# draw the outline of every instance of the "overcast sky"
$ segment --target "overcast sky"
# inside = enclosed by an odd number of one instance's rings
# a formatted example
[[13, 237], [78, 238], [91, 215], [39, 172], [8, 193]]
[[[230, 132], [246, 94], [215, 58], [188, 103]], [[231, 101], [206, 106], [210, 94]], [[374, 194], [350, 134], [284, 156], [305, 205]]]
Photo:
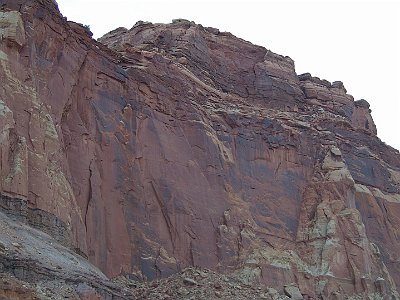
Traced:
[[355, 100], [363, 98], [371, 104], [372, 114], [378, 129], [378, 136], [386, 143], [400, 150], [400, 1], [275, 1], [230, 1], [226, 0], [200, 1], [102, 0], [57, 0], [62, 14], [70, 20], [89, 25], [96, 38], [118, 27], [131, 28], [138, 20], [149, 21], [155, 23], [168, 23], [177, 18], [184, 18], [206, 26], [216, 27], [223, 31], [228, 31], [239, 37], [283, 55], [288, 55], [295, 61], [297, 74], [308, 72], [315, 76], [332, 81], [343, 81], [348, 93], [354, 96]]

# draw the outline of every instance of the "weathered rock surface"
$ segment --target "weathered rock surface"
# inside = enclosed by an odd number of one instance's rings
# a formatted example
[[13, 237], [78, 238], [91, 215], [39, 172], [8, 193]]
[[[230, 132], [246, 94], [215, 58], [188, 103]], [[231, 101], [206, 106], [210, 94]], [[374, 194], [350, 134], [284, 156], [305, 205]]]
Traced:
[[[0, 164], [0, 208], [6, 215], [0, 221], [2, 227], [10, 218], [31, 233], [28, 238], [16, 241], [21, 247], [23, 261], [34, 259], [33, 246], [43, 240], [40, 231], [50, 235], [44, 244], [57, 244], [45, 250], [52, 259], [59, 254], [78, 257], [67, 249], [72, 249], [110, 277], [123, 275], [142, 281], [172, 275], [190, 266], [198, 266], [229, 274], [244, 284], [268, 286], [270, 299], [284, 299], [284, 285], [295, 287], [297, 299], [341, 299], [345, 297], [397, 298], [400, 280], [400, 153], [379, 140], [367, 100], [354, 101], [340, 81], [331, 83], [308, 74], [297, 75], [292, 60], [218, 30], [180, 19], [170, 24], [153, 24], [139, 21], [132, 29], [118, 28], [95, 42], [87, 28], [62, 18], [53, 0], [2, 0], [0, 15]], [[81, 281], [70, 286], [81, 299], [98, 299], [108, 283], [105, 276], [96, 269], [94, 277], [85, 272]], [[37, 265], [46, 275], [48, 262], [37, 257]], [[37, 285], [36, 275], [17, 279]], [[179, 290], [182, 297], [193, 286], [185, 284]], [[54, 280], [67, 280], [59, 271]], [[15, 273], [16, 267], [8, 266], [5, 272]], [[225, 297], [222, 291], [216, 290], [215, 297]], [[64, 274], [73, 277], [78, 268]], [[13, 243], [6, 233], [2, 238]]]
[[27, 225], [14, 215], [9, 216], [0, 212], [0, 299], [119, 299], [133, 299], [133, 295], [129, 290], [111, 282], [103, 273], [85, 259], [71, 250], [61, 245], [48, 235]]

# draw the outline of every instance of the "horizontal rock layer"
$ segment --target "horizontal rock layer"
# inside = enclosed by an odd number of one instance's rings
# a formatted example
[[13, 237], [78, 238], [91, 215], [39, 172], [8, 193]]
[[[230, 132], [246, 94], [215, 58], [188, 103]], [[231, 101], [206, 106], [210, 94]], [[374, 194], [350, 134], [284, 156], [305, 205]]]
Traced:
[[110, 277], [124, 275], [138, 279], [152, 279], [171, 275], [189, 266], [199, 266], [236, 275], [244, 284], [259, 283], [275, 288], [280, 293], [308, 297], [336, 297], [365, 294], [398, 297], [399, 276], [400, 153], [380, 141], [366, 100], [355, 101], [340, 82], [331, 83], [307, 74], [297, 75], [292, 60], [213, 28], [207, 28], [185, 20], [176, 20], [171, 24], [155, 24], [139, 22], [131, 29], [118, 28], [95, 42], [86, 27], [64, 20], [53, 0], [4, 0], [1, 13], [0, 78], [3, 87], [0, 91], [0, 190], [3, 199], [13, 199], [22, 212], [17, 212], [6, 205], [4, 209], [17, 215], [28, 214], [27, 223], [44, 231], [79, 253]]

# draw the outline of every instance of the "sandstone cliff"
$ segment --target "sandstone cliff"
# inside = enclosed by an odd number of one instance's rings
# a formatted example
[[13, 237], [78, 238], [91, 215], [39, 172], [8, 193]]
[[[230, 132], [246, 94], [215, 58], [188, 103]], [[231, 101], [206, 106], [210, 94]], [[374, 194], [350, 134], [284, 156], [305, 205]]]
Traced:
[[[63, 18], [53, 0], [2, 0], [0, 15], [0, 141], [0, 224], [4, 230], [0, 235], [0, 271], [32, 285], [44, 278], [56, 291], [55, 279], [73, 287], [72, 297], [98, 297], [118, 299], [132, 299], [127, 290], [106, 280], [119, 275], [136, 280], [150, 280], [174, 274], [192, 265], [235, 276], [243, 283], [271, 287], [292, 297], [339, 299], [351, 297], [399, 300], [400, 275], [400, 153], [379, 140], [367, 100], [354, 101], [339, 80], [332, 83], [307, 74], [297, 75], [293, 60], [223, 32], [184, 20], [175, 20], [170, 24], [137, 23], [132, 29], [118, 28], [95, 42], [87, 28]], [[292, 284], [297, 293], [284, 291], [286, 284]], [[267, 297], [277, 299], [271, 292]]]

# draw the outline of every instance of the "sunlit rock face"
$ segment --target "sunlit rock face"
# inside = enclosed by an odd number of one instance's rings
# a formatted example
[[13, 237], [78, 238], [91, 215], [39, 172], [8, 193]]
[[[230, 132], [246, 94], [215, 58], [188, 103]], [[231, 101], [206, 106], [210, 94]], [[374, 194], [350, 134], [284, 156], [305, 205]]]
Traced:
[[207, 28], [185, 20], [175, 20], [170, 24], [138, 23], [130, 29], [119, 28], [94, 41], [87, 27], [64, 20], [53, 0], [4, 0], [0, 17], [0, 80], [2, 84], [0, 91], [0, 175], [1, 211], [50, 235], [59, 243], [81, 255], [108, 276], [127, 275], [146, 280], [169, 276], [189, 266], [204, 267], [236, 276], [246, 284], [261, 283], [290, 295], [338, 300], [346, 295], [380, 297], [398, 297], [397, 289], [400, 285], [400, 153], [379, 140], [367, 100], [354, 101], [341, 82], [329, 82], [307, 74], [296, 75], [294, 61], [214, 28]]

